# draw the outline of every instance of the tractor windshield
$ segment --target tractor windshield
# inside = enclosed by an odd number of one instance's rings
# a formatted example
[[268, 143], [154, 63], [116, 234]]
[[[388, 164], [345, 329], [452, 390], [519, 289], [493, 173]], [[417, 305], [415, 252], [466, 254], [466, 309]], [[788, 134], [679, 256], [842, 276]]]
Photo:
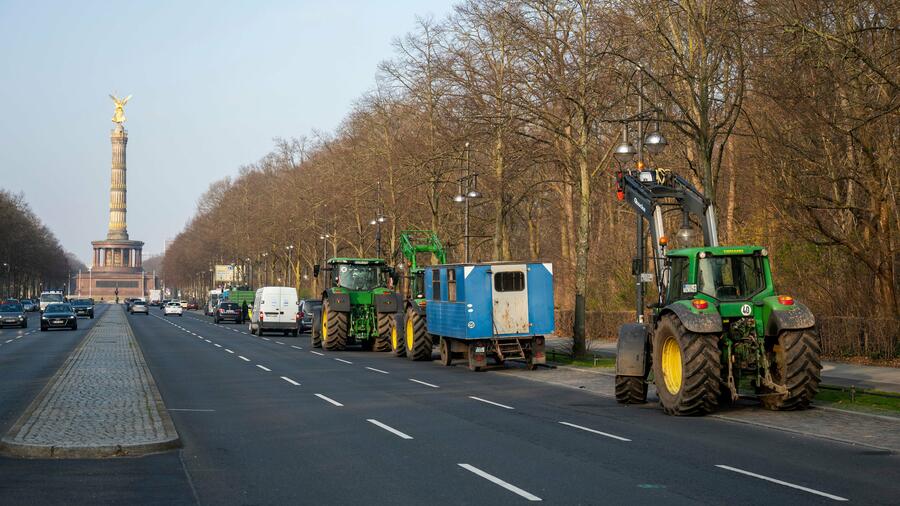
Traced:
[[746, 300], [762, 290], [765, 285], [762, 257], [758, 256], [709, 256], [699, 260], [699, 267], [697, 279], [698, 291], [720, 300]]
[[353, 291], [369, 291], [381, 285], [380, 280], [380, 267], [373, 265], [340, 265], [336, 267], [337, 273], [337, 285]]

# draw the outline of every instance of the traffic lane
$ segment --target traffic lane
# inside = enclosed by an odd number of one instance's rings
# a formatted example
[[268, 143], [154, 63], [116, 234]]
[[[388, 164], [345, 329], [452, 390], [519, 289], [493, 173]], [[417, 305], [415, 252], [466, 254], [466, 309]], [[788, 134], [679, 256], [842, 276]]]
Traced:
[[[405, 440], [347, 412], [315, 395], [309, 388], [286, 381], [279, 372], [258, 360], [244, 361], [238, 353], [230, 353], [207, 342], [208, 334], [194, 331], [199, 337], [179, 329], [181, 319], [167, 320], [134, 318], [132, 324], [157, 383], [182, 439], [187, 466], [202, 502], [255, 502], [284, 503], [309, 498], [328, 503], [414, 503], [434, 502], [433, 484], [428, 480], [392, 481], [390, 470], [402, 468], [432, 469], [445, 463], [429, 451], [417, 450]], [[456, 489], [472, 483], [467, 477], [446, 478], [445, 484]], [[508, 500], [502, 490], [492, 490], [486, 498], [501, 503]]]
[[[503, 384], [508, 379], [514, 384], [522, 384], [520, 379], [504, 378], [488, 373], [484, 375], [473, 374], [461, 368], [448, 368], [462, 378], [462, 383], [504, 393], [505, 397], [530, 406], [535, 414], [551, 412], [571, 413], [580, 409], [590, 416], [606, 415], [600, 427], [606, 431], [611, 424], [620, 426], [619, 432], [632, 430], [636, 423], [644, 431], [651, 431], [642, 438], [646, 445], [642, 452], [661, 448], [672, 450], [661, 457], [688, 463], [693, 469], [702, 466], [719, 481], [737, 480], [735, 485], [750, 493], [743, 499], [750, 504], [757, 500], [755, 488], [762, 485], [746, 483], [767, 478], [794, 484], [798, 482], [825, 494], [836, 484], [848, 491], [862, 491], [866, 499], [876, 502], [896, 492], [874, 478], [885, 464], [896, 463], [896, 458], [882, 452], [861, 450], [842, 444], [796, 436], [751, 426], [734, 425], [710, 418], [683, 419], [665, 416], [655, 409], [630, 408], [631, 415], [612, 400], [591, 396], [585, 405], [584, 393], [553, 386], [536, 386], [530, 382], [518, 392], [507, 385], [491, 385], [492, 380]], [[403, 360], [383, 361], [384, 354], [345, 352], [323, 355], [341, 364], [365, 366], [370, 363], [389, 370], [388, 363], [401, 364]], [[545, 424], [558, 424], [565, 430], [576, 430], [590, 434], [590, 420], [579, 423], [561, 420], [547, 420]], [[799, 492], [789, 486], [770, 481], [764, 485], [774, 488], [781, 487], [777, 493], [787, 494], [786, 502]], [[577, 397], [564, 405], [554, 406], [546, 400], [558, 398], [558, 390]], [[691, 476], [673, 476], [674, 483], [691, 483]], [[253, 341], [266, 349], [271, 349], [277, 341]], [[685, 438], [683, 425], [693, 423], [702, 426], [689, 428]], [[535, 388], [548, 391], [542, 395], [535, 392]], [[763, 471], [773, 475], [752, 476]], [[477, 378], [475, 386], [466, 378]], [[334, 364], [330, 362], [326, 369], [334, 370]], [[718, 496], [703, 498], [714, 502]], [[534, 434], [527, 434], [524, 439], [533, 439]], [[838, 460], [839, 465], [823, 463]], [[816, 495], [814, 491], [800, 493]], [[494, 376], [486, 382], [485, 376]], [[644, 412], [634, 417], [636, 411]], [[451, 381], [455, 386], [461, 382]]]
[[[78, 330], [55, 330], [40, 332], [38, 315], [29, 316], [29, 327], [25, 329], [18, 329], [15, 334], [6, 332], [0, 340], [0, 428], [3, 434], [8, 430], [61, 366], [65, 360], [90, 330], [96, 320], [80, 319]], [[103, 308], [98, 311], [98, 315], [107, 309]], [[32, 318], [37, 320], [32, 324]]]

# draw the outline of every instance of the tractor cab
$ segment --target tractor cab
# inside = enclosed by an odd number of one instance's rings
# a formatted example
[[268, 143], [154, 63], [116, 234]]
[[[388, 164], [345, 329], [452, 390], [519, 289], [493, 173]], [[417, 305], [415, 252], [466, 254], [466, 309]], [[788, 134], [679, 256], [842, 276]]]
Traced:
[[377, 289], [388, 287], [390, 275], [392, 271], [383, 259], [367, 259], [333, 258], [326, 263], [324, 270], [326, 274], [324, 281], [326, 289], [331, 288], [338, 288], [338, 291], [363, 292], [369, 292]]

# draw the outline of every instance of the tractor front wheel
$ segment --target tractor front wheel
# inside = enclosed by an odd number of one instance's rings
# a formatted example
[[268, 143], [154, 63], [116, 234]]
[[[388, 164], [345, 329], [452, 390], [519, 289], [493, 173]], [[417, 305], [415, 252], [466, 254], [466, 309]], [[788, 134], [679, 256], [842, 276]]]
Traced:
[[653, 363], [654, 379], [662, 408], [669, 415], [705, 415], [716, 409], [721, 384], [720, 373], [720, 352], [718, 348], [718, 336], [714, 334], [704, 334], [689, 332], [675, 315], [670, 314], [663, 317], [659, 323], [653, 337]]
[[349, 325], [348, 313], [331, 310], [329, 301], [326, 299], [323, 305], [321, 314], [322, 342], [325, 349], [331, 351], [341, 351], [345, 349], [347, 344]]
[[312, 323], [312, 327], [310, 332], [311, 336], [311, 346], [314, 348], [322, 348], [322, 331], [321, 318], [320, 314], [314, 313]]
[[375, 339], [374, 348], [375, 352], [384, 352], [392, 350], [391, 335], [392, 321], [394, 318], [394, 313], [377, 313], [377, 319], [378, 335]]
[[621, 376], [615, 376], [615, 397], [618, 402], [624, 404], [642, 404], [646, 402], [648, 387], [647, 383], [643, 377]]
[[399, 357], [404, 357], [406, 354], [405, 340], [403, 336], [403, 332], [404, 328], [402, 314], [400, 313], [395, 313], [391, 319], [390, 339], [391, 349], [394, 356]]
[[767, 343], [766, 349], [771, 376], [774, 383], [785, 386], [788, 390], [788, 394], [779, 394], [770, 388], [763, 386], [757, 389], [763, 407], [772, 410], [791, 410], [806, 409], [817, 393], [821, 379], [820, 346], [818, 336], [814, 329], [782, 331], [775, 342]]
[[405, 334], [407, 358], [416, 361], [430, 360], [432, 356], [432, 347], [433, 347], [431, 335], [427, 332], [425, 316], [419, 313], [410, 307], [406, 314], [406, 330]]

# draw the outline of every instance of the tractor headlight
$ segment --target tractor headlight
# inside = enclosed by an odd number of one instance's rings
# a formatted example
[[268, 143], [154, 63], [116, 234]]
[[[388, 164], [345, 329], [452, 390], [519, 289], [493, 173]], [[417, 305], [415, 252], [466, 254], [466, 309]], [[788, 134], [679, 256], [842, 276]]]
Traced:
[[655, 173], [652, 171], [640, 171], [639, 176], [639, 182], [650, 183], [655, 181]]

